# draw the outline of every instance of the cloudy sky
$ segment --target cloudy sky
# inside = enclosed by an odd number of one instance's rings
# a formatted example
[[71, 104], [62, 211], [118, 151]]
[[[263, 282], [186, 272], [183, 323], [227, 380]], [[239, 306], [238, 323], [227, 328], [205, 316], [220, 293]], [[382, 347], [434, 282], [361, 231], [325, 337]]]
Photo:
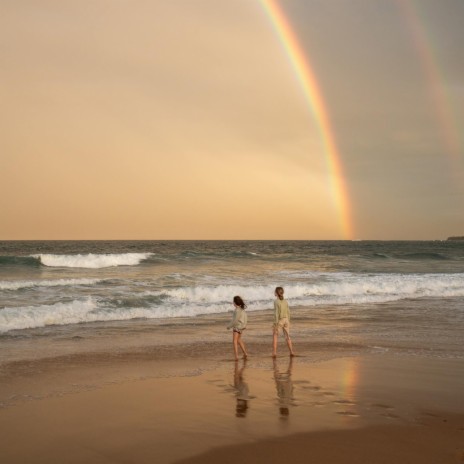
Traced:
[[437, 239], [464, 234], [464, 4], [463, 0], [280, 0], [279, 4], [316, 76], [328, 113], [339, 152], [353, 232], [346, 238], [331, 187], [334, 181], [311, 102], [306, 99], [283, 42], [260, 0], [0, 0], [0, 239]]

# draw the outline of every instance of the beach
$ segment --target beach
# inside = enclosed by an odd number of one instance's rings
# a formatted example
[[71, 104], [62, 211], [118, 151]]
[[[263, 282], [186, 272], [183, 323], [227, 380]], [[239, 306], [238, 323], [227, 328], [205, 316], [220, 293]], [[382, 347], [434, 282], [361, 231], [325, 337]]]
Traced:
[[[358, 354], [354, 347], [343, 352], [307, 343], [297, 337], [293, 340], [300, 356], [291, 359], [281, 340], [279, 357], [274, 361], [270, 355], [270, 339], [255, 341], [251, 330], [245, 339], [249, 339], [250, 359], [234, 362], [229, 340], [214, 342], [196, 340], [188, 344], [176, 343], [126, 347], [116, 352], [102, 345], [82, 347], [80, 353], [20, 359], [1, 364], [0, 432], [4, 442], [0, 452], [0, 462], [120, 463], [231, 462], [239, 455], [244, 462], [280, 462], [283, 458], [295, 462], [324, 462], [372, 463], [395, 462], [455, 463], [464, 461], [464, 367], [461, 360], [391, 354], [384, 352]], [[162, 330], [164, 339], [179, 339], [179, 328], [161, 327], [151, 329], [154, 337]], [[215, 332], [215, 326], [204, 320], [201, 333]], [[183, 327], [183, 336], [192, 335], [198, 329]]]
[[[0, 432], [2, 438], [1, 463], [120, 463], [230, 462], [238, 458], [245, 462], [308, 462], [381, 463], [386, 462], [455, 463], [464, 461], [464, 347], [461, 339], [464, 328], [464, 249], [461, 243], [437, 242], [0, 242]], [[271, 359], [274, 286], [283, 284], [291, 309], [291, 335], [298, 356], [290, 359], [283, 337], [279, 341], [278, 359]], [[225, 330], [233, 314], [232, 296], [241, 295], [247, 304], [248, 324], [243, 337], [251, 357], [234, 363], [231, 332]]]
[[[250, 449], [245, 462], [280, 459], [272, 449], [294, 453], [295, 462], [307, 462], [308, 454], [326, 462], [335, 458], [333, 448], [338, 450], [340, 462], [388, 462], [385, 458], [409, 456], [412, 462], [457, 462], [463, 450], [464, 419], [462, 399], [463, 375], [462, 362], [403, 358], [399, 359], [383, 355], [341, 358], [313, 363], [305, 356], [291, 360], [283, 355], [274, 362], [266, 355], [235, 364], [229, 359], [219, 359], [206, 350], [204, 354], [177, 356], [152, 361], [128, 354], [112, 360], [102, 357], [61, 360], [59, 369], [50, 365], [52, 361], [37, 365], [38, 373], [24, 372], [15, 379], [21, 386], [27, 383], [32, 390], [14, 406], [0, 410], [0, 425], [5, 445], [1, 452], [3, 462], [175, 462], [185, 459], [200, 462], [205, 454], [209, 462], [226, 459]], [[55, 382], [57, 378], [72, 391], [66, 391]], [[354, 454], [351, 460], [344, 454], [347, 449]], [[43, 390], [37, 395], [40, 384]]]

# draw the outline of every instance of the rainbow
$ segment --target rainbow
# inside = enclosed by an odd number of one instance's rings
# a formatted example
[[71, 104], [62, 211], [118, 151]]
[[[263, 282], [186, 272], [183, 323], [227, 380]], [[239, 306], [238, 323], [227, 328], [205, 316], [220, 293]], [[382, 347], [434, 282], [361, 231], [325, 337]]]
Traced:
[[439, 66], [434, 57], [432, 43], [428, 38], [423, 23], [417, 10], [414, 6], [413, 2], [402, 0], [396, 0], [399, 9], [408, 27], [411, 32], [415, 47], [419, 56], [421, 64], [428, 82], [428, 84], [443, 142], [453, 168], [457, 168], [460, 160], [461, 150], [459, 132], [454, 122], [452, 107], [443, 85], [444, 79], [441, 74]]
[[325, 103], [313, 69], [286, 17], [276, 0], [259, 0], [267, 14], [282, 44], [304, 93], [306, 99], [320, 131], [331, 181], [331, 186], [333, 198], [339, 217], [340, 225], [345, 239], [353, 239], [353, 226], [351, 218], [351, 211], [349, 197], [344, 177], [340, 155], [336, 144]]

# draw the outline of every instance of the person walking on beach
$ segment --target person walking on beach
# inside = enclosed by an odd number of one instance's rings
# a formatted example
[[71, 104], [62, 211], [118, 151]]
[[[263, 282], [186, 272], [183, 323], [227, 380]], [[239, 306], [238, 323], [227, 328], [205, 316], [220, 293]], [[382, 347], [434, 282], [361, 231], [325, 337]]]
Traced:
[[245, 310], [246, 306], [243, 300], [240, 296], [235, 296], [233, 299], [235, 309], [233, 317], [230, 323], [227, 327], [227, 329], [233, 329], [233, 343], [235, 358], [235, 360], [238, 360], [238, 347], [239, 345], [242, 351], [245, 360], [248, 356], [244, 343], [242, 340], [242, 332], [246, 329], [247, 323], [247, 315]]
[[290, 320], [290, 311], [287, 300], [284, 299], [284, 289], [281, 287], [276, 287], [275, 292], [276, 299], [274, 302], [274, 313], [275, 311], [273, 330], [273, 352], [272, 356], [276, 358], [277, 352], [278, 334], [280, 329], [281, 329], [286, 339], [287, 344], [291, 357], [295, 356], [289, 332]]

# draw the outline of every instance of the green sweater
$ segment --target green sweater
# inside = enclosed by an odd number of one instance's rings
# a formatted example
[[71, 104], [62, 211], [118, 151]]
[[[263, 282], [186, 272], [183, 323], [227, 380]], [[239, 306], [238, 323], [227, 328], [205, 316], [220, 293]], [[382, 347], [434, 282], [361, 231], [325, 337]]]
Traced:
[[274, 309], [275, 313], [274, 322], [277, 324], [281, 319], [286, 318], [290, 321], [290, 311], [287, 300], [283, 299], [284, 300], [276, 299], [274, 302]]

